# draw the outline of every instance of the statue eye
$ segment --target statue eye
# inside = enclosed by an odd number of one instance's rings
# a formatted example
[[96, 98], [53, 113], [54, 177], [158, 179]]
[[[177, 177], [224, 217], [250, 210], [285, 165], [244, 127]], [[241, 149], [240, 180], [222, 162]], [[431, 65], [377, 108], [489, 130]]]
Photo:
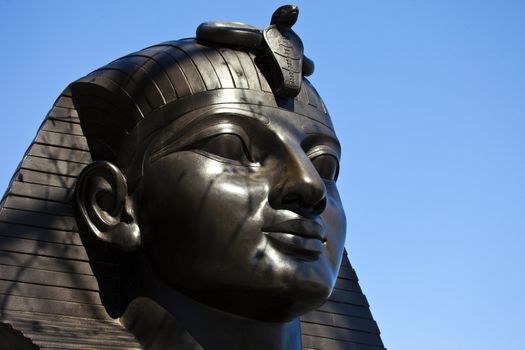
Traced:
[[235, 134], [224, 133], [222, 134], [215, 135], [201, 141], [198, 146], [197, 149], [219, 157], [238, 162], [245, 166], [253, 162], [246, 146], [241, 137]]
[[314, 166], [317, 170], [319, 174], [323, 179], [332, 181], [336, 181], [338, 176], [339, 168], [339, 163], [337, 159], [333, 155], [327, 154], [322, 154], [317, 156], [316, 156], [311, 160]]

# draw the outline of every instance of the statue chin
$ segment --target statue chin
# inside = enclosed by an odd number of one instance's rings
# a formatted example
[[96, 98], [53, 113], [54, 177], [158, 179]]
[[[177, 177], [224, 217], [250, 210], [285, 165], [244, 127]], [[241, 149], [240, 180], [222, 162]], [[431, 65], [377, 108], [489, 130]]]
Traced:
[[[259, 319], [242, 314], [247, 312], [238, 308], [227, 310], [217, 308], [217, 300], [207, 303], [188, 296], [162, 281], [154, 270], [149, 269], [147, 260], [136, 258], [135, 262], [143, 261], [134, 268], [133, 276], [135, 282], [131, 281], [131, 285], [143, 287], [130, 292], [135, 294], [130, 300], [120, 318], [121, 323], [136, 336], [139, 341], [150, 349], [178, 348], [183, 349], [225, 349], [253, 347], [257, 349], [300, 349], [300, 323], [298, 318], [280, 311], [275, 308], [266, 313], [271, 318], [265, 319]], [[240, 305], [237, 300], [231, 300], [235, 305]], [[246, 298], [240, 302], [248, 302]], [[250, 310], [249, 304], [246, 309]]]
[[185, 294], [195, 301], [226, 313], [262, 322], [288, 322], [314, 309], [326, 301], [327, 296], [315, 296], [296, 293], [292, 295], [282, 295], [270, 296], [260, 292], [251, 290], [244, 291], [240, 290], [233, 290], [229, 292], [194, 293], [190, 294]]
[[287, 323], [316, 308], [326, 301], [332, 289], [332, 285], [306, 284], [309, 288], [300, 289], [296, 287], [276, 291], [264, 290], [259, 290], [252, 288], [243, 288], [232, 286], [217, 286], [204, 291], [193, 291], [180, 286], [171, 284], [162, 276], [145, 255], [140, 253], [140, 258], [133, 259], [133, 273], [130, 277], [130, 285], [137, 287], [128, 291], [130, 303], [135, 299], [145, 297], [157, 303], [170, 313], [177, 318], [185, 318], [185, 314], [180, 314], [180, 309], [187, 307], [195, 308], [204, 314], [210, 313], [228, 318], [246, 319], [251, 322], [268, 322]]

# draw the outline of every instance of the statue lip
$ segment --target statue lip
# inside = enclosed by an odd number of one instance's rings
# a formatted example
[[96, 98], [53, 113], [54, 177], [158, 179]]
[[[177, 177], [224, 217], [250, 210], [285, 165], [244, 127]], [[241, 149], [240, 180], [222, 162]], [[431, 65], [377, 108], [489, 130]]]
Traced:
[[286, 233], [291, 234], [295, 236], [303, 237], [309, 239], [316, 239], [322, 242], [326, 242], [326, 234], [324, 226], [322, 224], [312, 220], [302, 219], [291, 219], [293, 220], [288, 220], [275, 224], [265, 227], [261, 230], [267, 233]]
[[325, 246], [326, 238], [325, 230], [323, 225], [314, 221], [302, 219], [294, 219], [285, 221], [263, 228], [263, 233], [276, 248], [282, 250], [286, 253], [290, 253], [299, 257], [305, 260], [315, 260], [323, 251]]

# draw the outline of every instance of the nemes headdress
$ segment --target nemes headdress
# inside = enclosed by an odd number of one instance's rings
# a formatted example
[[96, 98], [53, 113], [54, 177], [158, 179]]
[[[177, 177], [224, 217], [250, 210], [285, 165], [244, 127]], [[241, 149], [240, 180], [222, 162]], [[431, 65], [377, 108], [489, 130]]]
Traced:
[[[305, 77], [313, 73], [313, 62], [304, 56], [302, 42], [291, 28], [297, 19], [298, 8], [290, 5], [279, 8], [273, 15], [270, 26], [262, 30], [244, 24], [227, 22], [208, 22], [198, 27], [196, 38], [161, 43], [120, 58], [74, 82], [58, 97], [17, 169], [0, 205], [0, 322], [11, 325], [0, 327], [0, 343], [8, 337], [18, 338], [20, 346], [32, 347], [29, 340], [43, 348], [88, 349], [107, 348], [134, 349], [142, 346], [119, 322], [119, 305], [127, 288], [121, 277], [126, 265], [120, 256], [94, 242], [79, 229], [73, 195], [77, 177], [85, 166], [98, 159], [113, 161], [116, 165], [125, 167], [135, 152], [129, 139], [143, 134], [136, 130], [151, 130], [166, 124], [189, 110], [211, 103], [235, 103], [256, 104], [288, 110], [331, 126], [330, 119], [320, 97]], [[301, 317], [302, 347], [310, 349], [383, 349], [378, 328], [372, 316], [353, 269], [345, 253], [335, 288], [329, 300], [317, 309]], [[162, 113], [168, 107], [172, 113]]]
[[[270, 26], [263, 30], [245, 24], [233, 22], [206, 22], [198, 27], [195, 39], [186, 39], [161, 43], [120, 58], [78, 80], [70, 85], [74, 104], [78, 112], [94, 158], [104, 158], [125, 169], [134, 153], [137, 142], [137, 129], [156, 129], [183, 114], [208, 104], [221, 103], [249, 103], [287, 109], [314, 119], [332, 128], [331, 122], [323, 102], [314, 88], [304, 77], [313, 73], [313, 62], [303, 55], [303, 43], [291, 28], [298, 16], [297, 6], [286, 5], [280, 8], [273, 15]], [[142, 131], [140, 138], [146, 138], [148, 132]], [[170, 113], [163, 113], [168, 104]], [[113, 159], [108, 159], [107, 154], [113, 155]]]

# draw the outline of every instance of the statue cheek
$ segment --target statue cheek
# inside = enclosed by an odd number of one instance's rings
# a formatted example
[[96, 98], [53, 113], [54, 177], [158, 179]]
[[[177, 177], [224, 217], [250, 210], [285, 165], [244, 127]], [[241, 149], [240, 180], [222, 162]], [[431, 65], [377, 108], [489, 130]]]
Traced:
[[173, 240], [174, 232], [184, 232], [186, 236], [192, 237], [192, 245], [199, 244], [201, 232], [205, 232], [207, 242], [215, 236], [222, 237], [227, 237], [242, 228], [247, 224], [257, 220], [258, 214], [267, 202], [268, 186], [263, 178], [252, 179], [248, 170], [242, 168], [220, 163], [191, 152], [179, 152], [167, 156], [150, 165], [144, 177], [143, 194], [143, 201], [147, 214], [144, 221], [151, 227], [150, 231], [158, 238]]

